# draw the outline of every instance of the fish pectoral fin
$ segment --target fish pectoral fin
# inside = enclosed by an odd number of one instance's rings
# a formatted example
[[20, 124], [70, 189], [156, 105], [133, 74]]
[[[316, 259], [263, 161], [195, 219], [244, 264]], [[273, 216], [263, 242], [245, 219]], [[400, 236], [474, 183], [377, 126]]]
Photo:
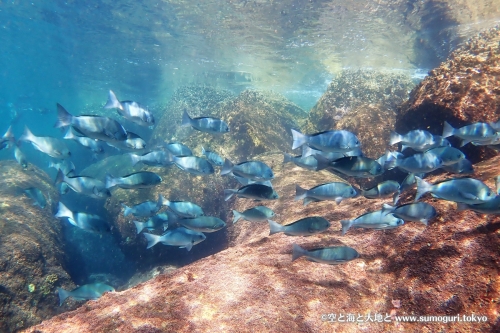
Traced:
[[478, 199], [477, 196], [474, 195], [470, 193], [464, 192], [459, 191], [460, 195], [465, 198], [470, 200], [474, 200]]

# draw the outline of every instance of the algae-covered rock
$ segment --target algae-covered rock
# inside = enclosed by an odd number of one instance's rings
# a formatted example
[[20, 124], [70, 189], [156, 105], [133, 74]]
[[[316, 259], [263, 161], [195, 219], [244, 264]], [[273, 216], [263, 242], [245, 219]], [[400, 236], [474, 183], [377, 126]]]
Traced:
[[[290, 129], [297, 126], [298, 122], [304, 113], [301, 109], [278, 94], [246, 90], [236, 97], [232, 97], [213, 89], [190, 88], [179, 91], [168, 108], [167, 112], [153, 132], [152, 146], [159, 142], [180, 141], [190, 147], [196, 155], [201, 155], [201, 146], [213, 150], [235, 162], [244, 161], [264, 152], [275, 151], [281, 151], [288, 148], [292, 139]], [[191, 117], [208, 116], [220, 118], [229, 124], [230, 132], [222, 135], [216, 135], [199, 132], [191, 128], [180, 127], [183, 111], [186, 110]]]
[[389, 148], [390, 132], [393, 130], [396, 117], [394, 111], [380, 104], [361, 104], [356, 107], [346, 116], [340, 119], [336, 124], [336, 128], [350, 131], [356, 134], [361, 143], [361, 148], [365, 156], [375, 159], [379, 158]]
[[346, 117], [350, 117], [352, 111], [356, 109], [361, 105], [372, 104], [380, 105], [380, 109], [395, 112], [398, 106], [407, 100], [409, 92], [416, 85], [407, 74], [395, 72], [386, 72], [370, 70], [343, 70], [330, 84], [327, 90], [310, 112], [306, 124], [301, 128], [307, 133], [311, 133], [335, 129], [342, 129], [337, 122]]
[[[410, 98], [400, 109], [396, 123], [396, 130], [402, 133], [415, 129], [426, 129], [435, 134], [442, 134], [443, 121], [448, 121], [453, 127], [459, 127], [476, 122], [496, 122], [500, 116], [500, 27], [482, 33], [466, 42], [459, 48], [451, 53], [447, 60], [442, 63], [439, 67], [431, 71], [427, 77], [412, 91]], [[495, 152], [487, 148], [474, 146], [469, 144], [463, 148], [464, 153], [473, 162], [494, 156]]]
[[[64, 257], [61, 229], [61, 223], [53, 216], [52, 207], [58, 201], [58, 194], [49, 177], [44, 172], [32, 165], [25, 170], [14, 161], [0, 161], [0, 173], [3, 177], [0, 181], [0, 298], [2, 305], [0, 309], [0, 332], [13, 332], [40, 322], [57, 314], [59, 301], [58, 296], [54, 293], [57, 287], [70, 288], [74, 286], [67, 272], [63, 269]], [[45, 208], [33, 204], [33, 200], [25, 195], [24, 190], [31, 187], [35, 187], [41, 190], [47, 201]], [[66, 305], [65, 310], [72, 307]]]

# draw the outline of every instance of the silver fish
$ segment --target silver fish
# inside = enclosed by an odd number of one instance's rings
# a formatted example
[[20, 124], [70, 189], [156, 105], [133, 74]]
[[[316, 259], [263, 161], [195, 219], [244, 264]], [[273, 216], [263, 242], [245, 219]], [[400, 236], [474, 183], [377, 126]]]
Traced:
[[241, 213], [233, 209], [233, 224], [237, 222], [238, 220], [242, 218], [248, 221], [254, 222], [265, 221], [275, 216], [275, 213], [270, 208], [263, 206], [258, 206], [248, 209]]
[[66, 290], [58, 287], [57, 290], [59, 296], [60, 302], [60, 307], [68, 297], [72, 297], [76, 300], [95, 300], [101, 297], [104, 293], [109, 292], [113, 292], [116, 290], [111, 286], [107, 285], [103, 283], [96, 283], [92, 284], [89, 284], [81, 286], [71, 291]]
[[112, 147], [120, 150], [133, 151], [137, 151], [142, 150], [146, 148], [146, 143], [141, 137], [136, 134], [131, 132], [127, 132], [126, 139], [122, 141], [117, 141], [107, 142], [108, 145]]
[[19, 141], [24, 141], [31, 142], [34, 148], [52, 157], [59, 159], [65, 159], [70, 157], [71, 153], [62, 140], [56, 138], [50, 137], [37, 137], [31, 132], [27, 126], [25, 126], [24, 133], [19, 139]]
[[350, 184], [342, 182], [332, 182], [330, 183], [322, 184], [314, 187], [308, 190], [302, 188], [298, 185], [296, 185], [296, 192], [295, 201], [303, 199], [303, 205], [305, 206], [312, 202], [316, 202], [326, 200], [333, 200], [339, 205], [343, 199], [352, 198], [358, 195], [356, 191]]
[[23, 169], [27, 169], [28, 165], [27, 159], [26, 158], [24, 154], [19, 148], [17, 145], [14, 145], [13, 147], [15, 160], [21, 165]]
[[102, 140], [108, 142], [119, 141], [123, 141], [127, 139], [127, 133], [123, 126], [115, 120], [111, 118], [99, 116], [74, 116], [69, 113], [59, 104], [57, 104], [58, 120], [54, 126], [57, 128], [68, 126], [73, 126], [77, 131], [90, 138]]
[[279, 197], [275, 190], [271, 187], [265, 185], [257, 184], [249, 184], [251, 185], [246, 185], [238, 189], [225, 189], [224, 191], [225, 201], [229, 200], [235, 193], [239, 198], [244, 198], [256, 200], [274, 200], [279, 198]]
[[415, 203], [423, 195], [428, 192], [430, 192], [436, 197], [445, 200], [470, 204], [479, 204], [491, 200], [495, 197], [495, 193], [482, 182], [476, 179], [468, 178], [450, 179], [433, 185], [418, 177], [415, 177], [417, 184], [417, 191], [415, 199]]
[[465, 126], [458, 129], [453, 128], [449, 123], [445, 121], [443, 129], [443, 137], [445, 138], [453, 135], [459, 137], [463, 140], [461, 146], [463, 146], [470, 142], [479, 142], [484, 141], [491, 142], [491, 139], [495, 138], [498, 132], [489, 124], [480, 122]]
[[71, 224], [75, 226], [84, 230], [96, 233], [101, 233], [105, 232], [110, 231], [110, 227], [106, 221], [99, 216], [82, 212], [74, 212], [70, 210], [60, 201], [58, 205], [58, 210], [55, 217], [61, 218], [66, 217]]
[[404, 220], [397, 218], [391, 214], [384, 214], [382, 210], [377, 210], [379, 211], [370, 212], [362, 215], [354, 219], [350, 220], [341, 220], [342, 230], [342, 236], [352, 227], [356, 228], [383, 229], [390, 229], [395, 228], [404, 224]]
[[229, 174], [231, 173], [236, 176], [251, 179], [249, 180], [262, 181], [271, 180], [274, 178], [274, 174], [269, 166], [263, 162], [259, 161], [247, 161], [239, 163], [235, 165], [228, 159], [226, 158], [222, 169], [220, 174], [223, 175]]
[[186, 218], [193, 218], [198, 217], [204, 215], [204, 213], [201, 207], [191, 202], [187, 201], [170, 201], [164, 198], [162, 204], [168, 207], [176, 214], [181, 217]]
[[163, 226], [166, 230], [168, 227], [168, 215], [164, 213], [160, 213], [162, 214], [155, 215], [149, 218], [148, 221], [144, 222], [137, 221], [133, 221], [135, 225], [137, 230], [137, 234], [138, 234], [144, 229], [146, 229], [151, 230], [159, 228]]
[[457, 148], [451, 147], [437, 147], [428, 150], [423, 154], [432, 154], [439, 158], [442, 162], [442, 166], [452, 165], [457, 163], [461, 160], [465, 159], [465, 155], [459, 150]]
[[204, 149], [204, 147], [202, 147], [202, 155], [206, 156], [207, 159], [213, 164], [217, 166], [222, 166], [224, 163], [224, 161], [221, 156], [220, 156], [216, 153], [212, 151]]
[[158, 200], [156, 202], [150, 201], [146, 201], [134, 206], [129, 207], [122, 203], [122, 207], [124, 207], [124, 216], [127, 216], [131, 214], [135, 216], [144, 217], [150, 217], [154, 215], [161, 209], [163, 202], [163, 197], [160, 193]]
[[359, 139], [352, 133], [344, 130], [328, 131], [317, 133], [310, 135], [305, 135], [291, 128], [293, 139], [292, 150], [307, 144], [313, 148], [321, 150], [325, 152], [348, 152], [360, 147]]
[[206, 159], [194, 156], [181, 156], [183, 157], [172, 156], [171, 159], [176, 165], [180, 169], [195, 175], [208, 175], [214, 173], [215, 171], [212, 166]]
[[432, 205], [422, 202], [418, 202], [416, 203], [410, 203], [395, 207], [387, 204], [383, 204], [383, 208], [382, 210], [383, 214], [392, 214], [396, 217], [403, 219], [405, 221], [414, 221], [423, 223], [427, 225], [429, 220], [437, 216], [437, 213], [435, 209]]
[[217, 118], [209, 117], [204, 117], [190, 118], [186, 110], [184, 110], [181, 126], [190, 126], [199, 131], [208, 133], [217, 134], [225, 133], [229, 132], [229, 126], [222, 120]]
[[160, 176], [152, 172], [144, 171], [141, 171], [121, 177], [114, 177], [108, 174], [106, 176], [106, 188], [111, 188], [117, 186], [124, 189], [149, 188], [159, 184], [163, 180]]
[[154, 126], [155, 120], [153, 114], [144, 107], [136, 102], [132, 101], [119, 101], [113, 91], [110, 90], [108, 96], [108, 100], [104, 108], [108, 109], [115, 108], [118, 110], [118, 113], [127, 119], [139, 125], [144, 126]]
[[94, 198], [101, 199], [111, 196], [111, 194], [107, 188], [106, 188], [104, 183], [97, 179], [91, 177], [79, 176], [69, 177], [64, 174], [60, 168], [56, 177], [55, 183], [58, 184], [64, 182], [74, 191]]
[[194, 231], [183, 227], [181, 227], [171, 230], [160, 236], [147, 233], [143, 233], [147, 241], [148, 241], [147, 250], [158, 243], [161, 243], [165, 245], [175, 246], [179, 246], [181, 248], [186, 248], [189, 252], [193, 246], [203, 241], [207, 238], [203, 233]]
[[174, 142], [173, 142], [166, 144], [165, 142], [164, 147], [175, 156], [191, 156], [193, 155], [191, 150], [186, 146], [180, 143]]
[[270, 227], [270, 235], [282, 232], [286, 235], [291, 236], [307, 236], [323, 232], [328, 229], [332, 225], [327, 220], [322, 217], [318, 216], [313, 216], [301, 219], [286, 225], [282, 225], [272, 220], [268, 220]]
[[225, 227], [226, 223], [220, 219], [216, 217], [208, 216], [201, 216], [194, 218], [180, 218], [171, 212], [167, 212], [168, 217], [171, 222], [180, 224], [186, 228], [194, 231], [201, 232], [211, 233], [219, 230]]
[[98, 141], [84, 136], [77, 136], [75, 135], [70, 127], [68, 131], [64, 137], [64, 139], [73, 140], [77, 142], [83, 146], [91, 150], [92, 152], [97, 153], [103, 153], [104, 151], [103, 145]]
[[306, 250], [302, 248], [296, 244], [293, 244], [292, 261], [294, 261], [299, 258], [303, 256], [309, 260], [315, 262], [328, 264], [333, 265], [338, 264], [342, 264], [360, 257], [359, 256], [359, 253], [354, 249], [350, 247], [344, 246], [321, 248], [314, 249], [310, 250]]

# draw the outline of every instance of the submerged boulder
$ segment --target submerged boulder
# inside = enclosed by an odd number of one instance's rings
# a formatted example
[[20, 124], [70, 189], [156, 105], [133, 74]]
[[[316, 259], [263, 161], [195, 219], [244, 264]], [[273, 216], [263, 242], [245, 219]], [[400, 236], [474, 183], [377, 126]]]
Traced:
[[[168, 110], [155, 128], [151, 141], [151, 147], [163, 142], [177, 141], [189, 146], [195, 155], [201, 156], [201, 147], [210, 149], [235, 162], [243, 161], [265, 152], [285, 150], [289, 145], [292, 139], [290, 128], [297, 127], [297, 121], [306, 114], [301, 109], [278, 94], [246, 90], [235, 97], [214, 89], [186, 88], [177, 92], [169, 105]], [[185, 109], [192, 118], [204, 116], [220, 118], [229, 124], [230, 132], [220, 135], [209, 134], [197, 131], [189, 127], [181, 127], [182, 116]]]
[[[35, 166], [31, 165], [25, 170], [14, 161], [0, 161], [0, 173], [3, 177], [0, 181], [0, 301], [2, 305], [0, 309], [0, 332], [14, 332], [38, 323], [63, 311], [58, 307], [59, 301], [56, 291], [56, 287], [70, 288], [74, 286], [69, 276], [63, 267], [65, 259], [62, 239], [61, 224], [53, 215], [52, 208], [58, 197], [57, 192], [48, 176]], [[34, 205], [34, 201], [26, 195], [24, 191], [32, 186], [39, 189], [46, 199], [46, 205]], [[66, 305], [63, 310], [74, 308]]]
[[[476, 122], [495, 122], [500, 119], [500, 28], [497, 27], [472, 38], [450, 54], [447, 60], [442, 63], [438, 68], [432, 70], [429, 74], [412, 92], [409, 100], [400, 109], [395, 126], [397, 131], [403, 134], [414, 129], [426, 129], [435, 134], [442, 134], [443, 122], [448, 121], [453, 127], [461, 127]], [[497, 154], [489, 148], [475, 146], [468, 144], [463, 150], [467, 157], [474, 162], [491, 157]], [[458, 140], [451, 143], [458, 144]]]
[[[372, 332], [404, 331], [427, 332], [443, 330], [443, 323], [434, 321], [422, 323], [396, 321], [395, 316], [411, 315], [418, 316], [481, 316], [481, 322], [448, 322], [445, 329], [453, 331], [498, 331], [498, 262], [500, 245], [498, 235], [499, 216], [479, 214], [471, 211], [456, 212], [455, 203], [434, 199], [428, 194], [422, 199], [437, 208], [438, 216], [426, 226], [422, 223], [408, 222], [396, 229], [380, 230], [352, 229], [342, 237], [339, 220], [354, 218], [366, 212], [380, 209], [384, 200], [350, 199], [338, 205], [332, 202], [312, 203], [304, 209], [301, 202], [292, 201], [294, 183], [309, 186], [330, 179], [317, 174], [311, 181], [311, 173], [288, 167], [276, 168], [276, 189], [283, 199], [268, 204], [279, 213], [276, 221], [285, 224], [306, 216], [317, 215], [324, 217], [333, 224], [326, 232], [308, 237], [292, 237], [282, 234], [268, 235], [269, 229], [263, 224], [239, 221], [240, 226], [246, 226], [245, 236], [241, 231], [232, 238], [232, 247], [122, 292], [106, 294], [97, 301], [88, 303], [74, 311], [62, 314], [26, 331], [44, 333], [121, 331], [126, 332], [148, 331], [203, 332], [278, 332], [328, 331], [355, 332], [361, 329]], [[308, 249], [329, 246], [351, 246], [360, 253], [360, 258], [341, 265], [330, 265], [314, 263], [302, 258], [292, 262], [292, 243]], [[500, 156], [475, 166], [477, 177], [493, 187], [492, 178], [500, 173]], [[402, 198], [402, 203], [411, 202], [415, 192], [411, 191]], [[430, 178], [431, 183], [444, 179], [443, 174]], [[242, 207], [238, 202], [233, 207]]]
[[395, 114], [398, 106], [407, 100], [409, 92], [416, 85], [407, 74], [395, 72], [385, 72], [370, 70], [344, 70], [336, 77], [332, 81], [323, 95], [317, 103], [311, 110], [308, 118], [302, 129], [309, 134], [334, 129], [343, 129], [339, 121], [345, 118], [349, 118], [353, 115], [353, 111], [359, 109], [363, 105], [378, 105], [378, 109], [384, 113], [391, 111]]

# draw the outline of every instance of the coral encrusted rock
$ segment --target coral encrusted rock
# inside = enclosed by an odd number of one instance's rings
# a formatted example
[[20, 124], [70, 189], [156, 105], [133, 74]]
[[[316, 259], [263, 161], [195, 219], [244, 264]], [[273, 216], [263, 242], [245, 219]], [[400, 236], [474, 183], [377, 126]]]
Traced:
[[[461, 127], [476, 122], [497, 122], [500, 117], [500, 28], [497, 27], [472, 38], [456, 50], [437, 68], [432, 70], [429, 74], [412, 92], [409, 101], [404, 104], [399, 112], [395, 126], [397, 131], [403, 133], [415, 129], [426, 129], [435, 134], [441, 135], [444, 121], [448, 121], [453, 127]], [[469, 159], [475, 162], [497, 155], [493, 150], [468, 144], [463, 151]], [[455, 141], [451, 143], [459, 143]]]
[[[39, 169], [32, 165], [25, 170], [14, 161], [0, 161], [0, 173], [2, 177], [0, 181], [0, 305], [0, 332], [14, 332], [38, 323], [63, 311], [75, 307], [58, 308], [59, 300], [55, 293], [56, 287], [70, 288], [74, 286], [67, 272], [63, 269], [64, 257], [61, 229], [61, 222], [52, 215], [52, 200], [57, 200], [58, 195], [49, 177]], [[25, 195], [24, 190], [33, 187], [39, 188], [46, 199], [47, 203], [44, 208], [33, 204], [33, 200]]]

